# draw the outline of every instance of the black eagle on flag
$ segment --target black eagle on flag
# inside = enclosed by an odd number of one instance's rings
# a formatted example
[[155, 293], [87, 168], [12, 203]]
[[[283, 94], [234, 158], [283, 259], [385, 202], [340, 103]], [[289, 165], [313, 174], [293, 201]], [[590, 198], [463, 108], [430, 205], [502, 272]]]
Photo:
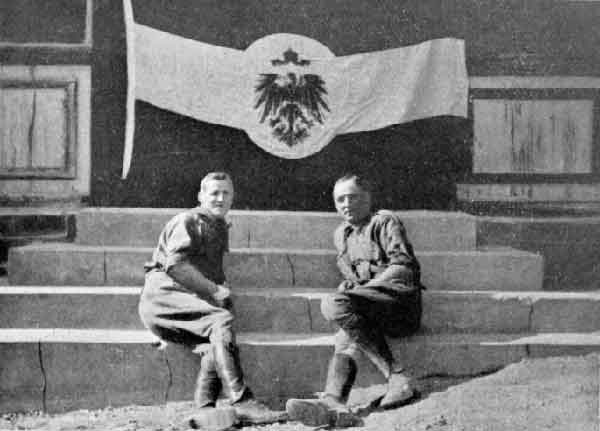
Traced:
[[[324, 117], [321, 109], [330, 111], [324, 97], [327, 93], [325, 82], [318, 74], [297, 74], [291, 71], [285, 74], [265, 73], [261, 74], [255, 89], [259, 96], [253, 109], [258, 109], [263, 106], [260, 122], [264, 123], [268, 118], [270, 126], [273, 130], [273, 135], [280, 141], [291, 147], [302, 141], [309, 136], [309, 129], [317, 122], [323, 125]], [[307, 66], [311, 61], [305, 60], [298, 61], [298, 54], [291, 50], [287, 50], [284, 54], [284, 60], [272, 60], [272, 64], [276, 66], [291, 63], [300, 66]]]

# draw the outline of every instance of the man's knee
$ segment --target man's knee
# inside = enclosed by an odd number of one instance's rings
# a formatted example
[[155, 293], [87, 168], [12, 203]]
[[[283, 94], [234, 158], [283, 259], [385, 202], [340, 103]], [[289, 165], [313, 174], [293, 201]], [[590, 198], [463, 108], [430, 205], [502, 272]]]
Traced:
[[348, 315], [348, 313], [352, 312], [352, 305], [349, 297], [342, 293], [333, 293], [324, 298], [321, 303], [321, 311], [326, 320], [331, 322], [335, 322]]

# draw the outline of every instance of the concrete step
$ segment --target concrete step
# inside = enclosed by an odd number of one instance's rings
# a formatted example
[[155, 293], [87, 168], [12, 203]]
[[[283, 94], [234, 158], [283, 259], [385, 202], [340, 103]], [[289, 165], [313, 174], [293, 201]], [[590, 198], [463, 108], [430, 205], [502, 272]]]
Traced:
[[[423, 301], [422, 334], [445, 333], [469, 333], [592, 332], [600, 330], [600, 291], [581, 293], [464, 291], [452, 292], [428, 290], [424, 292]], [[72, 286], [68, 287], [7, 286], [0, 288], [0, 328], [144, 329], [136, 311], [141, 287]], [[327, 291], [295, 288], [263, 289], [238, 288], [234, 298], [236, 318], [235, 325], [237, 331], [250, 332], [286, 333], [296, 332], [313, 333], [334, 332], [334, 327], [323, 318], [320, 309], [320, 304]]]
[[[232, 223], [230, 234], [230, 244], [232, 248], [310, 248], [331, 249], [333, 233], [341, 221], [337, 213], [319, 212], [266, 211], [254, 211], [232, 210], [227, 217]], [[76, 241], [81, 244], [92, 245], [141, 246], [155, 246], [159, 233], [169, 219], [183, 209], [128, 208], [89, 208], [79, 212], [76, 218], [77, 230]], [[404, 223], [414, 247], [420, 250], [467, 250], [475, 248], [476, 236], [476, 217], [464, 213], [427, 211], [397, 211]]]
[[598, 263], [598, 251], [600, 244], [600, 216], [578, 217], [561, 216], [563, 217], [478, 217], [478, 227], [477, 242], [482, 245], [498, 245], [514, 247], [523, 250], [534, 251], [542, 255], [545, 263], [544, 274], [544, 288], [550, 290], [594, 290], [599, 288], [600, 270]]
[[[49, 329], [45, 330], [5, 329], [0, 332], [0, 412], [40, 409], [55, 412], [80, 408], [93, 409], [109, 405], [146, 404], [177, 400], [191, 399], [195, 378], [199, 365], [197, 357], [180, 347], [171, 345], [161, 352], [150, 344], [156, 339], [146, 331], [84, 330]], [[394, 353], [416, 377], [433, 376], [474, 376], [497, 370], [506, 365], [527, 358], [566, 355], [580, 355], [600, 350], [600, 334], [571, 334], [517, 335], [437, 335], [417, 336], [391, 342]], [[308, 397], [323, 389], [327, 364], [332, 353], [333, 336], [317, 334], [242, 334], [237, 337], [247, 381], [258, 397], [279, 408], [288, 397]], [[384, 381], [374, 367], [362, 360], [357, 386], [364, 386]]]
[[[143, 263], [151, 258], [153, 248], [104, 246], [89, 246], [56, 243], [52, 244], [35, 244], [10, 249], [8, 264], [9, 282], [14, 285], [139, 285], [143, 283]], [[422, 282], [429, 288], [435, 290], [481, 290], [528, 291], [541, 289], [543, 260], [539, 255], [508, 248], [497, 248], [468, 251], [429, 251], [417, 252], [422, 268]], [[258, 287], [303, 286], [325, 288], [334, 287], [340, 282], [340, 276], [336, 264], [336, 253], [330, 250], [266, 249], [232, 249], [225, 259], [227, 279], [233, 286], [238, 285]]]
[[0, 207], [0, 275], [6, 275], [5, 267], [10, 247], [20, 246], [36, 241], [47, 241], [58, 242], [71, 241], [74, 235], [75, 224], [73, 211], [68, 209], [25, 207]]
[[35, 240], [54, 241], [67, 240], [74, 234], [74, 209], [47, 208], [27, 207], [4, 207], [0, 209], [0, 240], [11, 244], [20, 243]]

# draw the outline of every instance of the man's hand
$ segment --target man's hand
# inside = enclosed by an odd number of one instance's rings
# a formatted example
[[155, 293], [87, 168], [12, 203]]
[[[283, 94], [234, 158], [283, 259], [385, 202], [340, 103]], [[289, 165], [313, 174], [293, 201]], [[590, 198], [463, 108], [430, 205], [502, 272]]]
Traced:
[[227, 308], [227, 309], [231, 307], [231, 290], [225, 285], [216, 285], [216, 291], [212, 295], [216, 305], [221, 308]]
[[339, 293], [343, 293], [349, 290], [351, 290], [355, 287], [355, 283], [349, 280], [345, 280], [341, 282], [337, 289], [337, 290]]

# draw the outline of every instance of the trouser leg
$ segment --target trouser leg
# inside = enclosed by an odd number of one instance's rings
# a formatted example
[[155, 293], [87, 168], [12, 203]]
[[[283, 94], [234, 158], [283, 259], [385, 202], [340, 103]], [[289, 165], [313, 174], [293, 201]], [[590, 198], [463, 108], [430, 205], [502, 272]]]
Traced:
[[[361, 308], [364, 308], [364, 304], [359, 304], [360, 300], [343, 293], [337, 293], [331, 295], [324, 299], [321, 305], [322, 313], [327, 320], [335, 322], [344, 332], [378, 368], [387, 379], [393, 370], [400, 368], [399, 364], [397, 364], [387, 343], [384, 330], [379, 326], [377, 322], [361, 313]], [[341, 349], [338, 346], [336, 350]]]

